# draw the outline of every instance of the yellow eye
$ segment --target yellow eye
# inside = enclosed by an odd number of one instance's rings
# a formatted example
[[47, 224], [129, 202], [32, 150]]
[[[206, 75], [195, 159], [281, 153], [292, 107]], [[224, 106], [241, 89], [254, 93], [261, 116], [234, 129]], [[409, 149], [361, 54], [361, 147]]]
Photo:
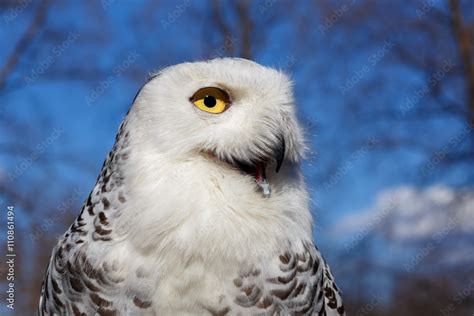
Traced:
[[206, 87], [200, 89], [194, 93], [190, 100], [195, 106], [201, 110], [209, 113], [218, 114], [223, 112], [229, 107], [230, 103], [230, 98], [227, 92], [221, 89], [213, 87]]

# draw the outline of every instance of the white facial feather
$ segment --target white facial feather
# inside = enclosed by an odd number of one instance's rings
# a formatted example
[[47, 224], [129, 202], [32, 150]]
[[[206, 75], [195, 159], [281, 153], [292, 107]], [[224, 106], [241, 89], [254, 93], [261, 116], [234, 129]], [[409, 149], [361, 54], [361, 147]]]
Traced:
[[[133, 132], [131, 136], [132, 152], [130, 156], [127, 178], [131, 181], [130, 190], [137, 204], [124, 225], [136, 225], [142, 229], [134, 229], [137, 246], [159, 250], [172, 244], [186, 250], [204, 248], [212, 261], [213, 256], [234, 256], [237, 249], [241, 249], [242, 257], [263, 255], [262, 246], [275, 252], [276, 245], [293, 233], [295, 239], [311, 239], [311, 222], [306, 189], [299, 172], [299, 162], [304, 150], [301, 130], [296, 119], [290, 81], [285, 74], [249, 61], [240, 59], [216, 59], [208, 62], [186, 63], [165, 69], [142, 88], [128, 116], [129, 127]], [[258, 191], [254, 179], [223, 162], [207, 157], [205, 151], [214, 151], [221, 159], [250, 161], [258, 157], [271, 155], [278, 143], [278, 137], [283, 137], [286, 143], [286, 157], [280, 172], [276, 174], [274, 160], [267, 168], [267, 174], [273, 192], [270, 198], [266, 198]], [[233, 104], [222, 114], [211, 114], [200, 110], [188, 100], [198, 89], [210, 86], [225, 89], [230, 95]], [[156, 249], [157, 240], [162, 240], [163, 244]]]
[[[214, 150], [222, 157], [231, 158], [250, 159], [259, 154], [263, 154], [278, 142], [277, 138], [281, 133], [287, 142], [287, 157], [294, 161], [298, 161], [303, 151], [303, 142], [299, 125], [296, 120], [290, 81], [285, 74], [243, 59], [216, 59], [208, 62], [186, 63], [164, 69], [142, 89], [133, 109], [141, 123], [138, 127], [146, 138], [147, 131], [152, 138], [148, 140], [158, 142], [154, 147], [163, 152], [188, 152], [194, 150]], [[199, 88], [211, 86], [220, 87], [228, 92], [232, 100], [232, 106], [222, 114], [210, 114], [199, 110], [188, 100]]]

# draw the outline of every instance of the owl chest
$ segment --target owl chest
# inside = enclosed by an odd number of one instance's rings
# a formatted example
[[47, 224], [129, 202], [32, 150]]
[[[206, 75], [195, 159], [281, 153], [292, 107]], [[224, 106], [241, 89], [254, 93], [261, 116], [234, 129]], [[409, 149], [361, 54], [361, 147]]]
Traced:
[[238, 273], [238, 267], [233, 268], [229, 266], [216, 267], [207, 265], [203, 262], [197, 261], [193, 261], [186, 264], [177, 264], [167, 269], [169, 273], [159, 278], [154, 299], [158, 310], [162, 313], [173, 315], [182, 314], [196, 314], [197, 311], [201, 314], [211, 314], [217, 310], [224, 308], [229, 304], [229, 298], [236, 296], [238, 290], [233, 283], [233, 279]]

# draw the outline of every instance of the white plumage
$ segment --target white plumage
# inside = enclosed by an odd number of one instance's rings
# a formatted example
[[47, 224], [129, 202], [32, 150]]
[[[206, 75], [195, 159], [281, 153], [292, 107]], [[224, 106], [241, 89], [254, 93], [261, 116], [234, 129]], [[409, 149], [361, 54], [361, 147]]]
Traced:
[[77, 219], [55, 247], [44, 281], [38, 314], [82, 315], [168, 315], [201, 314], [224, 315], [274, 314], [343, 315], [344, 311], [339, 293], [328, 268], [312, 241], [312, 223], [308, 202], [308, 193], [299, 169], [304, 150], [302, 131], [296, 119], [290, 80], [282, 73], [247, 60], [226, 58], [204, 62], [186, 63], [166, 68], [149, 80], [138, 94], [118, 133], [116, 143], [105, 163], [97, 183]]

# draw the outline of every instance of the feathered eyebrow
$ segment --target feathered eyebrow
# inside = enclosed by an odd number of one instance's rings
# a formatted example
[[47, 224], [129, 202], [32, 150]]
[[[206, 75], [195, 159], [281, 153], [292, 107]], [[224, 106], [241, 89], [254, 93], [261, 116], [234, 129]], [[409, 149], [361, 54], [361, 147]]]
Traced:
[[233, 103], [231, 98], [230, 95], [227, 90], [222, 88], [218, 86], [206, 86], [197, 90], [189, 99], [191, 101], [192, 101], [199, 98], [204, 96], [206, 91], [211, 89], [215, 89], [219, 91], [221, 93], [224, 100], [227, 104]]

